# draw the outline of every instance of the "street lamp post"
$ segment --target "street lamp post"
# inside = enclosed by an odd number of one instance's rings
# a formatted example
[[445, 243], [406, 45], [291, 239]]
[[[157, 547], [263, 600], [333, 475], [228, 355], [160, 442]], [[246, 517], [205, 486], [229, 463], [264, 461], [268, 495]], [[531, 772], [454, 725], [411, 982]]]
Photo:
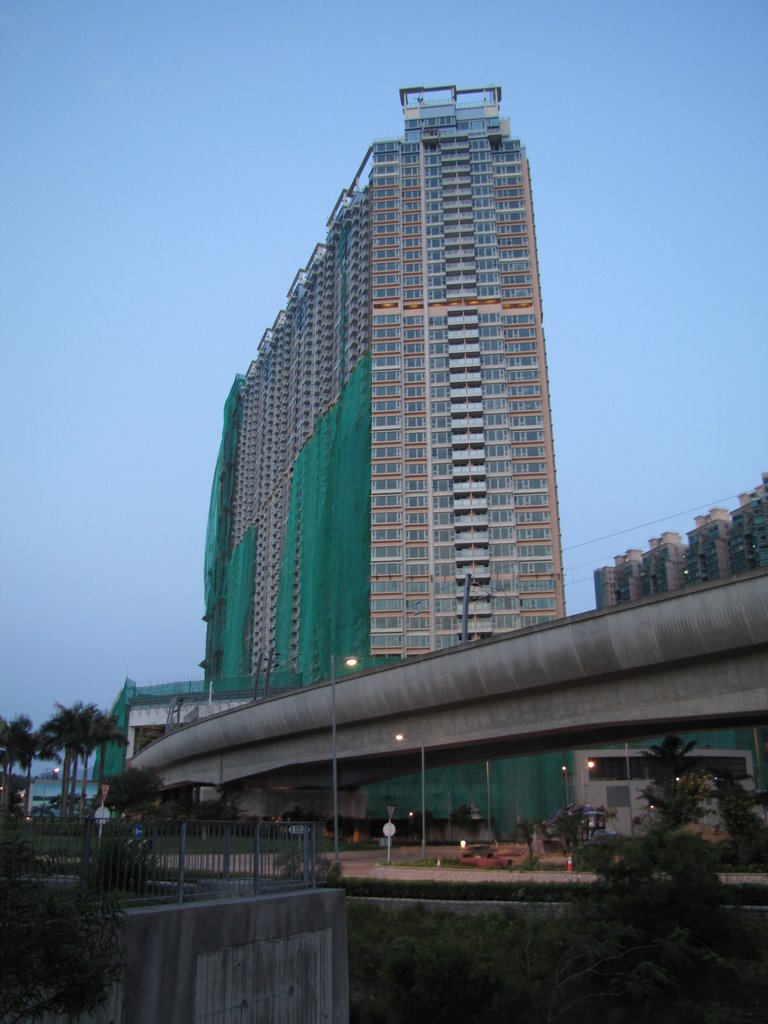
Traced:
[[588, 804], [588, 786], [591, 778], [590, 771], [596, 766], [596, 762], [590, 758], [584, 764], [582, 771], [582, 799], [584, 804]]
[[624, 746], [625, 750], [625, 760], [627, 780], [627, 795], [629, 811], [630, 825], [630, 835], [634, 835], [634, 818], [633, 811], [632, 788], [632, 782], [630, 760], [628, 743], [625, 742]]
[[[424, 733], [421, 729], [420, 736], [421, 783], [421, 815], [422, 837], [421, 845], [422, 849], [422, 859], [426, 860], [426, 812], [425, 795], [425, 750]], [[395, 737], [396, 742], [403, 742], [406, 738], [405, 734], [399, 733]]]
[[564, 807], [568, 807], [568, 771], [567, 766], [563, 765], [561, 771], [562, 769], [562, 776], [564, 796]]
[[333, 805], [334, 864], [339, 865], [338, 796], [337, 732], [336, 701], [336, 660], [340, 661], [349, 668], [355, 667], [358, 663], [358, 659], [353, 656], [345, 657], [331, 654], [331, 693], [332, 715], [332, 781]]

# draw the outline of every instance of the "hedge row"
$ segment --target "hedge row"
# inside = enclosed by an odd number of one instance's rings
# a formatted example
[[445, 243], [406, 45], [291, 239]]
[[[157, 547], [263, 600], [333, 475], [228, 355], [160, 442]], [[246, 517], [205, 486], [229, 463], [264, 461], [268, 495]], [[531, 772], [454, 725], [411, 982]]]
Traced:
[[[340, 884], [349, 896], [406, 899], [543, 903], [583, 903], [595, 899], [595, 885], [551, 882], [539, 883], [529, 882], [516, 885], [481, 885], [470, 883], [427, 880], [415, 881], [350, 877], [341, 879]], [[723, 904], [737, 906], [768, 906], [768, 886], [757, 884], [727, 884], [723, 886]]]
[[582, 902], [591, 889], [589, 885], [564, 883], [525, 883], [518, 885], [481, 885], [470, 882], [455, 882], [430, 880], [414, 881], [351, 877], [342, 879], [340, 884], [350, 896], [408, 899], [511, 902]]

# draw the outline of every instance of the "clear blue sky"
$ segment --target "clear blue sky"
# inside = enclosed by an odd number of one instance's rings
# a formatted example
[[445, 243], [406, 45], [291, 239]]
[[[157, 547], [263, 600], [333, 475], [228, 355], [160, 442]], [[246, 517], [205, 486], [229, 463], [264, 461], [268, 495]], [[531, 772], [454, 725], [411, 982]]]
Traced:
[[592, 569], [664, 529], [690, 530], [694, 513], [755, 486], [768, 465], [768, 200], [768, 3], [764, 0], [621, 0], [389, 3], [132, 0], [0, 0], [0, 482], [0, 714], [28, 713], [38, 725], [60, 700], [111, 704], [126, 674], [144, 683], [196, 676], [204, 651], [202, 564], [210, 485], [220, 438], [223, 403], [235, 374], [246, 369], [298, 269], [324, 235], [326, 219], [373, 138], [400, 135], [399, 87], [423, 84], [502, 85], [504, 109], [531, 158], [547, 334], [569, 612], [593, 608]]

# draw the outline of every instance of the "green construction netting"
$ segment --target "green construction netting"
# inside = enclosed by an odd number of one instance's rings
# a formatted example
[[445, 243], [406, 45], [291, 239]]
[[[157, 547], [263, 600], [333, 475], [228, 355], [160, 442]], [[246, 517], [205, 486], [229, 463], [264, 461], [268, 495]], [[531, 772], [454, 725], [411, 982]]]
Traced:
[[255, 548], [258, 537], [258, 527], [254, 525], [247, 530], [228, 561], [226, 572], [226, 599], [222, 641], [222, 653], [218, 675], [224, 676], [247, 676], [251, 671], [251, 658], [253, 619]]
[[[332, 408], [318, 421], [315, 432], [302, 449], [294, 465], [290, 504], [286, 525], [277, 604], [275, 642], [277, 664], [285, 664], [289, 659], [304, 684], [329, 677], [332, 655], [367, 654], [370, 644], [369, 608], [370, 508], [370, 355], [357, 364], [344, 391]], [[292, 651], [291, 636], [294, 621], [297, 627], [297, 647]]]
[[237, 375], [225, 403], [223, 432], [213, 479], [206, 537], [204, 571], [205, 605], [207, 623], [205, 668], [207, 677], [216, 677], [222, 674], [222, 665], [225, 654], [225, 635], [231, 636], [231, 630], [227, 624], [227, 604], [231, 550], [231, 508], [235, 477], [235, 461], [242, 415], [242, 393], [243, 375]]
[[[487, 822], [489, 801], [494, 834], [504, 837], [513, 837], [517, 819], [544, 820], [564, 805], [562, 766], [566, 766], [571, 780], [576, 770], [573, 751], [485, 762], [426, 771], [425, 802], [428, 812], [438, 819], [448, 820], [458, 807], [471, 806], [483, 826]], [[410, 810], [415, 813], [414, 834], [420, 830], [421, 774], [411, 774], [365, 787], [368, 819], [386, 819], [388, 805], [395, 805], [399, 831]], [[693, 756], [703, 756], [708, 748], [757, 751], [751, 729], [745, 728], [715, 732], [682, 734], [684, 741], [696, 740]], [[662, 742], [662, 737], [629, 744], [630, 749], [644, 748]], [[623, 744], [601, 745], [599, 749], [624, 751]], [[756, 763], [755, 774], [760, 774]]]
[[[110, 713], [114, 715], [121, 730], [127, 735], [130, 700], [137, 690], [137, 684], [132, 680], [126, 679], [121, 690], [113, 704]], [[105, 748], [104, 757], [104, 770], [103, 775], [107, 777], [121, 773], [125, 766], [125, 747], [116, 743], [108, 743]], [[92, 777], [97, 778], [101, 776], [100, 768], [101, 754], [99, 749], [95, 757]]]
[[[571, 773], [573, 766], [573, 755], [557, 753], [463, 765], [426, 771], [425, 800], [427, 811], [436, 818], [446, 820], [461, 807], [470, 807], [484, 825], [488, 821], [488, 802], [495, 834], [506, 837], [514, 836], [516, 821], [525, 818], [541, 820], [563, 804], [562, 765], [566, 765]], [[373, 819], [386, 817], [386, 807], [393, 804], [396, 808], [395, 819], [406, 818], [410, 810], [418, 818], [421, 806], [421, 775], [415, 774], [389, 780], [366, 787], [368, 816]]]

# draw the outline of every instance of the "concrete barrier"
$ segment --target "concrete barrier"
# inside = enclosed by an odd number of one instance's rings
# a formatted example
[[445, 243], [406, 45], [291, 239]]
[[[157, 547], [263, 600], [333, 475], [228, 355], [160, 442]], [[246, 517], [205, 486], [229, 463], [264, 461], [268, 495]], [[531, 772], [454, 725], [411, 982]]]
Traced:
[[123, 982], [112, 990], [109, 1001], [94, 1016], [77, 1018], [101, 1024], [230, 1024], [241, 1022], [272, 1024], [295, 1021], [305, 1024], [347, 1024], [349, 1015], [346, 915], [345, 894], [340, 890], [314, 890], [280, 895], [136, 909], [127, 911], [123, 935], [125, 969]]

